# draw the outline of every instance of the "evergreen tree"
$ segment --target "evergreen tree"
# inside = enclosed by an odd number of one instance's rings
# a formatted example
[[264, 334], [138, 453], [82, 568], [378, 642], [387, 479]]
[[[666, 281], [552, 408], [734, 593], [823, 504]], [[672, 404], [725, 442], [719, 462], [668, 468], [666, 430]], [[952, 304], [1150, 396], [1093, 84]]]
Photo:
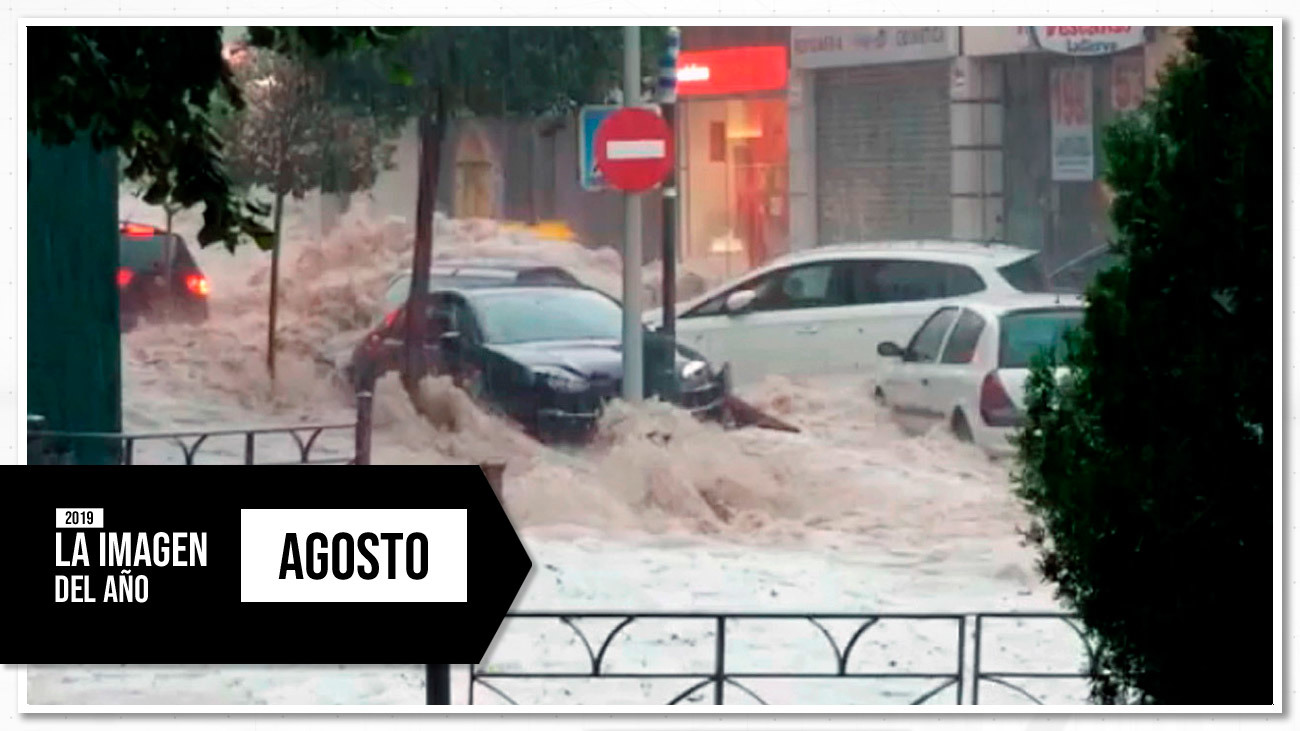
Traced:
[[1045, 361], [1037, 364], [1029, 385], [1027, 426], [1020, 438], [1019, 492], [1036, 519], [1028, 534], [1040, 551], [1043, 574], [1082, 618], [1098, 650], [1093, 687], [1095, 700], [1175, 704], [1265, 704], [1282, 700], [1273, 696], [1273, 576], [1272, 407], [1272, 95], [1272, 29], [1267, 27], [1199, 27], [1188, 33], [1185, 56], [1164, 71], [1159, 88], [1141, 109], [1107, 129], [1104, 138], [1121, 263], [1089, 286], [1087, 315], [1064, 356], [1071, 374], [1058, 384]]

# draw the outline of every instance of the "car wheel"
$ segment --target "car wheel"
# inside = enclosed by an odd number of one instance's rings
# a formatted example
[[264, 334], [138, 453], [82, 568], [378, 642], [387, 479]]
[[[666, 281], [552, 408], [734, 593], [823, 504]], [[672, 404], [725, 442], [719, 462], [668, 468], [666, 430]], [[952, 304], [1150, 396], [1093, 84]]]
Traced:
[[951, 428], [954, 435], [960, 442], [973, 442], [973, 436], [969, 425], [962, 411], [959, 409], [954, 412], [951, 423]]

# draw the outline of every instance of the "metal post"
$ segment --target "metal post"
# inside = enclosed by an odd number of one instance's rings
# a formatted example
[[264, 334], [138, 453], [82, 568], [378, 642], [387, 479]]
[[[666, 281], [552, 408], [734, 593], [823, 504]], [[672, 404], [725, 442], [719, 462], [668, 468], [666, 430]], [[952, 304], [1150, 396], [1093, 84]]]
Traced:
[[46, 422], [44, 416], [28, 414], [27, 419], [27, 429], [28, 433], [27, 442], [28, 465], [43, 465], [48, 463], [45, 441], [40, 433], [45, 430]]
[[717, 622], [715, 644], [715, 666], [714, 705], [723, 705], [724, 697], [725, 655], [725, 616], [717, 616]]
[[[642, 214], [642, 200], [639, 194], [628, 192], [625, 196], [625, 244], [623, 254], [623, 399], [636, 404], [643, 400], [643, 351], [641, 318]], [[625, 107], [639, 106], [641, 99], [641, 55], [639, 26], [625, 26], [624, 31], [624, 76], [623, 103]]]
[[372, 383], [368, 383], [363, 390], [356, 392], [357, 414], [354, 441], [354, 465], [370, 465], [372, 426], [373, 402]]
[[966, 628], [965, 615], [958, 617], [958, 646], [957, 669], [957, 681], [956, 704], [960, 706], [963, 702], [963, 693], [964, 679], [966, 675], [965, 660], [965, 646], [967, 639], [965, 630]]
[[431, 664], [426, 666], [426, 705], [451, 705], [450, 674], [450, 664]]
[[275, 199], [273, 243], [270, 279], [270, 294], [266, 360], [270, 378], [273, 382], [275, 378], [275, 361], [276, 333], [279, 295], [278, 290], [279, 265], [280, 261], [284, 197], [284, 193], [277, 193]]
[[[678, 146], [674, 143], [674, 158], [672, 167], [662, 189], [662, 335], [667, 341], [668, 353], [676, 353], [675, 333], [676, 272], [676, 234], [678, 189], [677, 184], [677, 155], [681, 154]], [[663, 117], [675, 139], [677, 135], [675, 122], [676, 92], [676, 67], [680, 43], [680, 30], [675, 27], [669, 27], [665, 51], [660, 63], [659, 96]], [[672, 396], [676, 397], [677, 376], [674, 356], [667, 359], [669, 371], [666, 382], [673, 385]]]

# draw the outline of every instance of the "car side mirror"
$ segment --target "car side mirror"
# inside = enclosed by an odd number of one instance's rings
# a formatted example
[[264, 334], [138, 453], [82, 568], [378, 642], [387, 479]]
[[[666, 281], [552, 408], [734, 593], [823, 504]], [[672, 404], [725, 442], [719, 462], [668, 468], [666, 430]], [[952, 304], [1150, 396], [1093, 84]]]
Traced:
[[887, 341], [878, 344], [877, 351], [878, 355], [889, 358], [901, 358], [904, 353], [901, 347], [891, 341]]
[[727, 298], [725, 302], [725, 306], [727, 314], [737, 314], [741, 313], [745, 310], [753, 303], [756, 298], [756, 293], [752, 290], [745, 290], [734, 291]]

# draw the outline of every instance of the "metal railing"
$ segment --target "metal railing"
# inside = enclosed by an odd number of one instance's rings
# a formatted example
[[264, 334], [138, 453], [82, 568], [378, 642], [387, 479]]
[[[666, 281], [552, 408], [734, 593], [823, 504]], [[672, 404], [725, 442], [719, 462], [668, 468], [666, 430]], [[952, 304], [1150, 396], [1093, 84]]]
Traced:
[[[34, 440], [43, 446], [35, 451], [46, 454], [50, 464], [67, 464], [66, 455], [71, 453], [70, 444], [77, 440], [95, 441], [115, 446], [119, 456], [117, 464], [126, 465], [142, 464], [137, 459], [137, 446], [146, 443], [163, 443], [177, 450], [185, 465], [194, 465], [203, 447], [218, 439], [229, 437], [242, 437], [242, 465], [357, 464], [356, 453], [321, 457], [313, 454], [322, 435], [328, 432], [354, 432], [355, 424], [312, 425], [314, 426], [175, 432], [133, 433], [61, 432], [57, 431], [33, 432], [28, 434], [29, 445]], [[298, 459], [267, 462], [257, 462], [258, 437], [288, 434], [297, 450]]]
[[[766, 704], [773, 700], [785, 703], [792, 684], [815, 683], [812, 698], [851, 693], [855, 702], [910, 703], [979, 704], [982, 683], [1009, 691], [993, 703], [1086, 703], [1090, 669], [1095, 668], [1095, 652], [1075, 617], [1057, 613], [889, 614], [813, 613], [511, 612], [486, 663], [469, 666], [468, 703], [475, 704], [477, 693], [508, 704], [548, 702], [519, 699], [529, 688], [562, 703], [575, 703], [577, 686], [595, 683], [634, 685], [631, 698], [611, 699], [616, 689], [593, 696], [600, 703], [726, 704], [733, 701]], [[1054, 639], [1052, 632], [1064, 629], [1082, 644], [1080, 653], [1052, 658], [1039, 651], [1018, 662], [1058, 662], [1057, 668], [985, 667], [1000, 660], [997, 643], [1008, 641], [1007, 629], [1024, 647]], [[495, 659], [518, 646], [529, 654], [543, 647], [545, 656], [516, 661]], [[1037, 681], [1057, 682], [1073, 681], [1067, 689], [1052, 688], [1036, 693], [1024, 684]], [[519, 623], [540, 623], [543, 627], [534, 633], [511, 630]], [[657, 627], [658, 631], [632, 638], [633, 631]], [[858, 681], [839, 691], [828, 684]], [[590, 625], [604, 623], [599, 633]]]
[[[654, 693], [647, 681], [673, 681], [677, 685], [659, 700], [668, 704], [710, 702], [715, 705], [727, 704], [730, 690], [744, 695], [738, 697], [765, 705], [769, 702], [754, 684], [766, 681], [901, 681], [913, 687], [907, 696], [911, 704], [924, 704], [950, 688], [956, 703], [962, 703], [966, 616], [936, 614], [777, 613], [565, 613], [523, 612], [508, 614], [507, 622], [547, 620], [558, 623], [585, 652], [585, 663], [542, 670], [498, 669], [491, 664], [470, 666], [469, 703], [474, 704], [477, 687], [512, 705], [519, 702], [502, 687], [500, 681], [521, 679], [639, 681], [641, 694]], [[952, 651], [947, 657], [916, 668], [896, 669], [897, 663], [909, 661], [901, 655], [883, 665], [883, 657], [868, 657], [861, 650], [870, 631], [880, 632], [884, 624], [928, 625], [932, 633], [948, 637]], [[696, 655], [695, 667], [672, 667], [660, 670], [645, 669], [648, 658], [640, 658], [644, 669], [629, 669], [625, 652], [616, 663], [610, 654], [617, 638], [629, 639], [632, 628], [658, 621], [674, 628], [648, 639], [642, 647], [665, 647], [670, 656]], [[761, 651], [743, 659], [728, 652], [746, 641], [741, 629], [764, 624], [782, 626], [781, 635], [788, 637], [790, 631], [804, 631], [804, 639], [821, 646], [822, 653], [814, 658], [805, 647], [764, 659]], [[580, 623], [593, 621], [613, 622], [613, 626], [598, 637], [589, 637]], [[713, 648], [704, 658], [691, 651], [702, 643]], [[498, 640], [497, 653], [512, 634], [506, 629]], [[797, 657], [805, 667], [790, 669], [788, 661]], [[832, 624], [841, 625], [838, 640]]]
[[[333, 464], [366, 465], [370, 464], [372, 396], [369, 392], [357, 393], [357, 420], [353, 423], [319, 424], [284, 427], [129, 433], [62, 431], [45, 429], [45, 419], [29, 414], [27, 439], [29, 464], [73, 464], [73, 444], [79, 441], [94, 442], [116, 455], [116, 463], [122, 465], [140, 465], [136, 447], [146, 444], [164, 444], [178, 451], [184, 465], [195, 465], [202, 449], [224, 439], [240, 437], [240, 465], [326, 465]], [[288, 436], [296, 451], [297, 459], [262, 462], [257, 461], [259, 439]], [[322, 437], [337, 433], [349, 433], [349, 449], [321, 447]], [[221, 456], [229, 458], [232, 452], [227, 448]]]
[[[1009, 613], [982, 613], [974, 615], [972, 704], [979, 704], [982, 684], [988, 683], [1011, 692], [1005, 701], [1024, 700], [1037, 705], [1047, 704], [1042, 690], [1037, 695], [1025, 686], [1030, 681], [1048, 681], [1045, 685], [1057, 685], [1062, 681], [1086, 681], [1095, 674], [1097, 667], [1096, 651], [1077, 617], [1060, 613]], [[1073, 669], [1063, 669], [1063, 664], [1051, 662], [1065, 658], [1040, 657], [1040, 670], [1022, 667], [990, 670], [984, 667], [989, 660], [989, 635], [999, 636], [994, 627], [999, 624], [1012, 625], [1011, 631], [1021, 638], [1033, 635], [1044, 645], [1055, 634], [1068, 633], [1078, 640], [1080, 652], [1067, 661], [1073, 663]]]

